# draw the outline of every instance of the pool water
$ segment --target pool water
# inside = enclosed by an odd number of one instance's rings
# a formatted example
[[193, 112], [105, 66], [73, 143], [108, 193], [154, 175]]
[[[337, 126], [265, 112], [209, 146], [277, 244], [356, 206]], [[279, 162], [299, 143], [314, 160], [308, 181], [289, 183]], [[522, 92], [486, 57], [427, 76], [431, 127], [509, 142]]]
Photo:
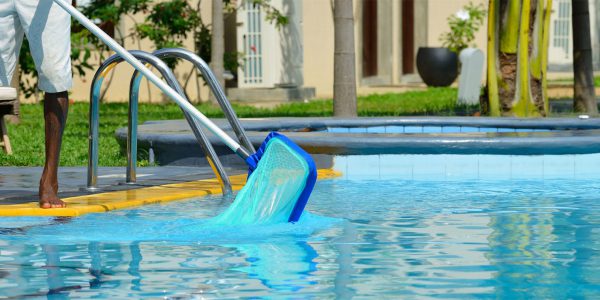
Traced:
[[206, 198], [101, 214], [93, 214], [74, 219], [0, 218], [0, 297], [65, 299], [72, 298], [103, 298], [118, 299], [143, 297], [174, 299], [259, 297], [276, 298], [447, 298], [592, 298], [600, 295], [600, 181], [580, 179], [528, 180], [483, 180], [461, 181], [435, 180], [352, 180], [343, 178], [318, 182], [305, 214], [298, 224], [241, 227], [211, 226], [205, 220], [223, 210], [231, 200], [215, 196]]

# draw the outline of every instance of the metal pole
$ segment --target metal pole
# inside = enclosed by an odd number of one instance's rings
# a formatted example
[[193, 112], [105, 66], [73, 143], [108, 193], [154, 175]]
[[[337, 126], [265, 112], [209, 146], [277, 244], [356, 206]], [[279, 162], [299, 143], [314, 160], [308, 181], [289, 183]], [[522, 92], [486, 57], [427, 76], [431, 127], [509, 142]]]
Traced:
[[126, 184], [134, 184], [137, 180], [137, 175], [136, 171], [137, 165], [137, 136], [138, 114], [139, 85], [142, 77], [140, 74], [139, 78], [133, 77], [130, 84], [130, 90], [128, 118], [127, 152]]
[[97, 183], [98, 170], [99, 136], [99, 103], [102, 83], [107, 73], [117, 64], [113, 62], [109, 62], [103, 64], [98, 70], [93, 78], [90, 96], [89, 123], [89, 128], [88, 141], [89, 145], [88, 152], [88, 160], [87, 183], [86, 189], [90, 191], [94, 191], [98, 190]]

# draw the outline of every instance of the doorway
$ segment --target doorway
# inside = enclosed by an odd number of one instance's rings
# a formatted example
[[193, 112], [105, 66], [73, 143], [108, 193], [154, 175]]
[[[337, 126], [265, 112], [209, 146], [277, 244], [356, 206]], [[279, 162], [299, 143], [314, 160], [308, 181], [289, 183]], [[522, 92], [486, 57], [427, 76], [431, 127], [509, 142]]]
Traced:
[[410, 74], [414, 73], [415, 56], [414, 53], [414, 0], [402, 0], [401, 12], [402, 24], [402, 74]]
[[377, 0], [363, 0], [362, 19], [362, 77], [370, 77], [378, 75], [378, 59], [377, 55], [378, 49], [378, 31], [377, 25], [378, 21], [377, 16]]

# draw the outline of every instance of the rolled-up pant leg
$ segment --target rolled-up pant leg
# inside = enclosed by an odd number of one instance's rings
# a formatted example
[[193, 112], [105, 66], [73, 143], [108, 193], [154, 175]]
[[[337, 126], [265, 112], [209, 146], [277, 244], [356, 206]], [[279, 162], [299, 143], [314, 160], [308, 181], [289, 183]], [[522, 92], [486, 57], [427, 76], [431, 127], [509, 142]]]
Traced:
[[18, 57], [24, 34], [23, 28], [14, 5], [14, 0], [0, 0], [0, 86], [10, 86], [11, 80], [18, 62]]
[[38, 86], [40, 90], [47, 92], [54, 93], [66, 91], [70, 89], [72, 85], [72, 79], [71, 62], [70, 15], [51, 0], [13, 0], [15, 4], [14, 6], [22, 28], [26, 36], [30, 46], [31, 54], [35, 63], [39, 78]]

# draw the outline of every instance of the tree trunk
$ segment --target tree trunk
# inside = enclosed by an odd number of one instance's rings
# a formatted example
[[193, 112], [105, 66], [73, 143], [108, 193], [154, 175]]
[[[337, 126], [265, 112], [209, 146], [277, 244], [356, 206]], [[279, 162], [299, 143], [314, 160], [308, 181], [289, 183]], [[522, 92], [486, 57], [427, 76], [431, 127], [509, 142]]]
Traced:
[[488, 16], [488, 50], [487, 73], [487, 89], [489, 112], [491, 116], [518, 116], [522, 117], [535, 116], [547, 116], [548, 112], [547, 89], [547, 72], [549, 29], [552, 0], [490, 0]]
[[[223, 61], [224, 51], [224, 30], [223, 7], [223, 0], [212, 0], [212, 11], [211, 56], [211, 68], [219, 83], [224, 90], [225, 88], [225, 84], [223, 75], [224, 71]], [[212, 92], [210, 98], [212, 102], [217, 102]]]
[[589, 0], [572, 0], [572, 7], [573, 48], [574, 93], [574, 110], [577, 112], [585, 112], [591, 115], [598, 115], [598, 110], [595, 95], [593, 73], [593, 63], [590, 31]]
[[334, 0], [334, 31], [335, 35], [334, 42], [334, 116], [345, 117], [357, 117], [356, 81], [355, 72], [355, 54], [354, 31], [353, 8], [352, 1], [348, 0]]

